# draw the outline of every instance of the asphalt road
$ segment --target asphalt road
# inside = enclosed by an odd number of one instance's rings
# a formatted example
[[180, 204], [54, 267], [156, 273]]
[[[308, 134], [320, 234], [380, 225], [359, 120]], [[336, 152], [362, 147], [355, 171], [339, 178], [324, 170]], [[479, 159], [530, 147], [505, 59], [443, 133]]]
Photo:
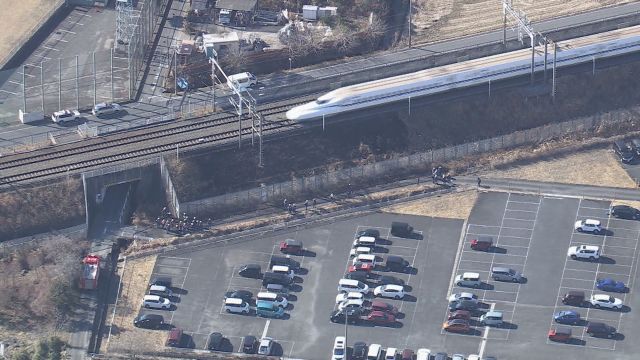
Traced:
[[[502, 31], [488, 33], [406, 49], [390, 53], [382, 53], [353, 61], [349, 61], [329, 66], [320, 66], [314, 69], [295, 71], [283, 74], [261, 77], [259, 86], [253, 91], [254, 96], [259, 99], [300, 83], [330, 76], [336, 77], [343, 73], [361, 69], [366, 67], [420, 57], [427, 53], [435, 54], [486, 43], [496, 42], [502, 40]], [[162, 76], [159, 70], [168, 62], [167, 55], [168, 47], [184, 34], [173, 28], [172, 21], [168, 21], [162, 31], [160, 42], [152, 61], [150, 70], [144, 85], [140, 102], [125, 105], [126, 112], [123, 116], [101, 119], [88, 115], [84, 118], [90, 124], [101, 124], [106, 125], [121, 124], [135, 120], [161, 116], [170, 113], [169, 105], [175, 106], [181, 99], [172, 99], [171, 95], [161, 93]], [[564, 28], [586, 23], [600, 21], [605, 18], [613, 17], [640, 11], [640, 3], [631, 3], [616, 7], [606, 8], [591, 12], [541, 22], [534, 24], [537, 31], [544, 32], [555, 29]], [[8, 146], [18, 143], [28, 143], [34, 139], [46, 136], [47, 132], [65, 130], [64, 126], [48, 123], [29, 125], [21, 125], [15, 120], [14, 124], [3, 127], [0, 131], [0, 146]], [[191, 106], [195, 107], [213, 101], [208, 91], [201, 91], [192, 95], [182, 105], [186, 107]], [[170, 11], [170, 18], [183, 16], [183, 3], [176, 1]], [[218, 92], [217, 104], [226, 105], [228, 100], [224, 93]], [[71, 49], [65, 53], [73, 54], [86, 52], [86, 47], [77, 46], [75, 51]], [[508, 31], [508, 39], [514, 39], [517, 35], [512, 31]], [[89, 31], [87, 35], [87, 39], [95, 39], [95, 34]], [[12, 92], [16, 92], [15, 83]]]

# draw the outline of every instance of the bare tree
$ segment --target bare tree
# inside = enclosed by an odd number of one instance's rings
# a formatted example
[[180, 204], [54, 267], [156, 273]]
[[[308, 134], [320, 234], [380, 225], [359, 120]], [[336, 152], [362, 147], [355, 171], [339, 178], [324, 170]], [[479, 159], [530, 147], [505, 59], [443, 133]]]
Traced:
[[353, 48], [356, 43], [356, 37], [353, 31], [344, 25], [339, 23], [333, 30], [333, 38], [336, 49], [342, 52], [346, 53], [353, 49]]
[[377, 44], [383, 37], [387, 29], [385, 24], [380, 17], [371, 12], [370, 17], [365, 23], [362, 29], [364, 39], [368, 42], [371, 49], [375, 49]]

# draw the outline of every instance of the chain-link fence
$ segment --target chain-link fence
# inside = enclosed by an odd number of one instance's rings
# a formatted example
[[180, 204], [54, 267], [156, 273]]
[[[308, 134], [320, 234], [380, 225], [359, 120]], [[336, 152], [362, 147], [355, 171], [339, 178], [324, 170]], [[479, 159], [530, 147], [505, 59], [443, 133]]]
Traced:
[[17, 68], [0, 71], [0, 125], [14, 124], [18, 121], [19, 109], [26, 113], [35, 112], [49, 114], [64, 109], [76, 109], [87, 110], [101, 102], [120, 102], [134, 99], [144, 71], [143, 63], [152, 48], [153, 36], [168, 0], [146, 0], [140, 2], [139, 16], [132, 18], [132, 35], [129, 42], [120, 44], [115, 48], [53, 59], [47, 59], [38, 63], [27, 63]]
[[633, 111], [621, 111], [605, 114], [600, 114], [560, 123], [551, 124], [531, 129], [468, 143], [409, 155], [365, 165], [306, 177], [294, 178], [289, 181], [267, 185], [261, 187], [217, 196], [205, 199], [180, 203], [180, 211], [199, 216], [223, 210], [230, 207], [248, 207], [253, 206], [257, 203], [265, 203], [271, 201], [278, 201], [283, 198], [293, 198], [311, 193], [328, 193], [337, 188], [344, 188], [347, 184], [361, 182], [367, 179], [376, 178], [395, 173], [404, 172], [409, 169], [413, 171], [430, 170], [432, 165], [450, 160], [460, 159], [466, 156], [519, 146], [541, 142], [573, 133], [582, 132], [602, 125], [623, 122], [633, 119]]

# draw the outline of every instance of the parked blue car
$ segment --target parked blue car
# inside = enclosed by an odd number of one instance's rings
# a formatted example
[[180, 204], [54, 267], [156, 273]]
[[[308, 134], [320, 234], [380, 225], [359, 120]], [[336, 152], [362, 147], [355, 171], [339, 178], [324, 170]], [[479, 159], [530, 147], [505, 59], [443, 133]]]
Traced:
[[612, 292], [624, 292], [626, 291], [626, 287], [624, 283], [619, 281], [616, 281], [610, 278], [605, 278], [603, 279], [598, 279], [596, 283], [596, 287], [600, 290]]
[[554, 321], [558, 323], [574, 325], [580, 323], [581, 319], [579, 312], [569, 310], [567, 311], [560, 311], [555, 314], [554, 315]]

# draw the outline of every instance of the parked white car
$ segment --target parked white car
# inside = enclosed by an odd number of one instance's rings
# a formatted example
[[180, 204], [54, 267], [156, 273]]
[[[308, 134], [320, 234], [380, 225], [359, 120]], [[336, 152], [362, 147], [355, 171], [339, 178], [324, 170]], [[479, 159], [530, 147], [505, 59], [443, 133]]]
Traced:
[[350, 251], [350, 257], [352, 258], [361, 255], [368, 254], [372, 254], [372, 249], [369, 247], [364, 247], [360, 246], [356, 248], [352, 248]]
[[567, 252], [567, 256], [573, 259], [587, 259], [593, 261], [599, 259], [600, 255], [599, 247], [591, 245], [582, 245], [578, 246], [573, 246], [569, 248]]
[[472, 293], [468, 292], [460, 292], [462, 293], [457, 293], [453, 294], [448, 298], [449, 302], [460, 301], [464, 301], [462, 300], [468, 301], [472, 301], [476, 303], [478, 302], [478, 296]]
[[166, 298], [155, 295], [145, 295], [143, 299], [143, 305], [145, 308], [160, 309], [169, 309], [171, 306], [171, 301]]
[[416, 355], [416, 360], [430, 360], [431, 358], [431, 349], [421, 348], [417, 350]]
[[396, 360], [397, 356], [398, 356], [398, 352], [397, 348], [387, 348], [385, 358], [385, 360]]
[[357, 299], [358, 300], [363, 300], [365, 296], [361, 293], [357, 292], [349, 292], [347, 293], [341, 293], [336, 296], [336, 304], [339, 304], [345, 301]]
[[335, 339], [334, 343], [332, 356], [332, 360], [341, 360], [345, 359], [346, 355], [346, 338], [343, 336], [337, 336]]
[[602, 308], [615, 309], [619, 310], [622, 308], [623, 304], [622, 300], [609, 295], [603, 294], [595, 294], [590, 297], [589, 301], [592, 306], [596, 308]]
[[92, 112], [93, 115], [98, 117], [102, 115], [112, 114], [118, 112], [122, 111], [122, 107], [118, 104], [114, 103], [98, 103], [93, 107]]
[[79, 118], [81, 113], [77, 110], [62, 110], [60, 111], [54, 112], [51, 116], [52, 121], [55, 123], [62, 123], [75, 120]]
[[603, 232], [602, 231], [601, 224], [599, 220], [589, 219], [585, 219], [587, 220], [579, 220], [575, 222], [575, 230], [579, 232], [590, 232], [595, 234], [599, 234]]
[[385, 285], [379, 286], [374, 289], [374, 295], [377, 296], [387, 298], [401, 299], [405, 296], [404, 287], [399, 285], [388, 284], [390, 285]]
[[354, 265], [358, 263], [369, 264], [370, 264], [374, 267], [377, 265], [376, 256], [372, 254], [361, 254], [357, 256], [352, 260], [352, 265]]
[[362, 308], [364, 305], [364, 300], [360, 299], [352, 299], [343, 302], [339, 304], [338, 309], [340, 311], [347, 309]]
[[273, 339], [268, 337], [267, 337], [260, 339], [258, 350], [258, 354], [261, 355], [271, 355], [272, 350], [273, 346]]

